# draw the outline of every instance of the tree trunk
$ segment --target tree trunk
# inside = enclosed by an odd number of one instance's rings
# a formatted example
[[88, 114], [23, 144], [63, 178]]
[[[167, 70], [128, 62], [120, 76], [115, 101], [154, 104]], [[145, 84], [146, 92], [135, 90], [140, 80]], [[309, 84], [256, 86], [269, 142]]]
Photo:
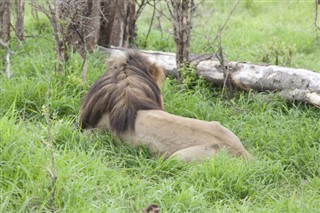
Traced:
[[50, 21], [54, 31], [55, 44], [56, 56], [57, 61], [56, 62], [56, 68], [57, 73], [62, 74], [64, 73], [63, 65], [67, 57], [66, 44], [64, 37], [65, 36], [64, 34], [61, 16], [62, 14], [62, 2], [59, 0], [52, 1], [48, 0], [45, 2], [47, 2], [49, 9], [48, 14], [50, 14], [51, 15], [47, 15]]
[[170, 5], [168, 2], [168, 8], [171, 16], [171, 20], [173, 27], [173, 35], [176, 46], [176, 63], [180, 68], [180, 65], [184, 64], [189, 62], [189, 45], [190, 41], [192, 24], [192, 20], [195, 9], [194, 0], [170, 0]]
[[132, 47], [130, 46], [134, 45], [136, 36], [136, 21], [138, 17], [136, 17], [136, 5], [135, 0], [130, 0], [129, 3], [128, 13], [127, 13], [128, 15], [126, 19], [127, 19], [127, 30], [128, 34], [126, 39], [127, 41], [128, 47]]
[[89, 16], [88, 23], [86, 26], [90, 27], [92, 29], [87, 29], [86, 34], [86, 40], [87, 48], [89, 51], [93, 51], [97, 44], [98, 44], [100, 28], [100, 0], [90, 0], [88, 15]]
[[103, 46], [107, 46], [128, 47], [129, 45], [129, 38], [130, 32], [132, 35], [132, 28], [134, 27], [135, 17], [135, 0], [122, 0], [120, 1], [101, 1], [101, 8], [103, 15], [101, 18], [100, 34], [99, 39], [99, 45]]
[[10, 0], [1, 0], [0, 3], [0, 37], [4, 43], [10, 40]]
[[17, 38], [21, 41], [25, 40], [24, 39], [24, 7], [25, 3], [24, 0], [15, 0], [15, 4], [16, 18], [15, 29]]
[[98, 43], [100, 28], [100, 6], [101, 0], [88, 0], [84, 2], [77, 3], [77, 9], [66, 8], [65, 12], [64, 17], [70, 17], [70, 11], [73, 11], [72, 20], [69, 25], [67, 34], [66, 39], [68, 44], [75, 48], [83, 57], [86, 51], [87, 50], [92, 52]]
[[[284, 67], [272, 65], [260, 65], [243, 62], [228, 62], [227, 65], [229, 68], [231, 81], [234, 86], [240, 89], [248, 91], [250, 90], [275, 92], [285, 99], [306, 102], [314, 105], [320, 108], [320, 73], [314, 72], [309, 70]], [[207, 80], [221, 86], [224, 84], [224, 73], [219, 61], [211, 55], [190, 55], [191, 64], [193, 64], [196, 68], [197, 74], [203, 77]], [[158, 52], [154, 51], [142, 51], [149, 59], [163, 66], [167, 74], [177, 76], [177, 70], [175, 54], [171, 53]], [[101, 47], [101, 50], [113, 56], [121, 55], [125, 53], [128, 49], [112, 48], [105, 48]]]

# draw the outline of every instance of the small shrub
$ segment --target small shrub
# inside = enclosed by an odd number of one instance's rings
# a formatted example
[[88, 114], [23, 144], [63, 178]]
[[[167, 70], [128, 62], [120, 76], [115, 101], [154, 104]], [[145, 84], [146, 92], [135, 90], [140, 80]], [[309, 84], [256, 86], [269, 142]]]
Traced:
[[202, 76], [198, 76], [198, 75], [196, 72], [196, 68], [193, 66], [186, 66], [179, 69], [179, 73], [181, 74], [182, 78], [182, 82], [183, 86], [187, 89], [194, 90], [203, 89], [207, 89], [211, 87], [212, 87], [212, 83], [209, 82], [205, 80]]
[[289, 66], [292, 64], [294, 54], [296, 53], [296, 46], [294, 45], [290, 46], [283, 41], [277, 40], [277, 39], [273, 41], [259, 46], [254, 51], [258, 53], [257, 56], [262, 62], [267, 63], [278, 65]]

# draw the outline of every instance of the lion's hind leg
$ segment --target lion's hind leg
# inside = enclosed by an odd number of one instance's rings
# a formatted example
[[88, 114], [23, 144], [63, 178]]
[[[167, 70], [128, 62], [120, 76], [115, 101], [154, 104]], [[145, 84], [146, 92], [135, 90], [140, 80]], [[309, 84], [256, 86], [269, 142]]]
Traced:
[[189, 162], [195, 160], [205, 160], [216, 155], [220, 152], [220, 147], [217, 145], [211, 145], [207, 144], [209, 145], [199, 145], [193, 146], [177, 151], [170, 156], [169, 158], [173, 158], [187, 162]]

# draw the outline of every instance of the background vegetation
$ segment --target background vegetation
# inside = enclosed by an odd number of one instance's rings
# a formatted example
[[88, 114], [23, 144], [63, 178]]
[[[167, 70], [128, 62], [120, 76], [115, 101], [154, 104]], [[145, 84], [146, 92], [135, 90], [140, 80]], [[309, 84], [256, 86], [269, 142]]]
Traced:
[[[85, 133], [80, 131], [76, 125], [81, 100], [88, 88], [105, 70], [104, 55], [97, 52], [88, 57], [88, 82], [84, 85], [81, 80], [81, 57], [76, 54], [71, 54], [64, 77], [54, 73], [54, 46], [50, 24], [43, 16], [38, 21], [30, 15], [26, 19], [26, 34], [38, 35], [41, 37], [29, 38], [22, 44], [13, 40], [11, 46], [15, 52], [12, 59], [13, 77], [8, 81], [3, 74], [0, 78], [0, 212], [140, 212], [142, 208], [151, 203], [159, 204], [163, 212], [315, 212], [319, 210], [320, 192], [320, 132], [319, 109], [300, 103], [286, 102], [270, 94], [246, 93], [238, 92], [234, 100], [228, 101], [221, 97], [221, 89], [208, 84], [191, 76], [191, 80], [182, 85], [168, 78], [163, 89], [166, 110], [174, 114], [201, 119], [218, 121], [236, 133], [255, 160], [248, 162], [223, 156], [203, 162], [186, 164], [172, 160], [153, 159], [144, 148], [133, 149], [124, 144], [118, 145], [112, 136], [100, 133]], [[313, 1], [258, 1], [249, 0], [242, 1], [223, 32], [223, 46], [229, 60], [274, 63], [275, 59], [274, 54], [275, 49], [281, 51], [280, 65], [297, 67], [320, 71], [319, 44], [316, 40], [316, 32], [313, 26]], [[206, 1], [199, 9], [192, 35], [191, 52], [196, 53], [213, 52], [205, 35], [214, 38], [218, 25], [223, 23], [234, 3], [227, 1]], [[170, 33], [171, 25], [162, 18], [162, 33], [155, 24], [148, 39], [146, 48], [174, 52], [174, 45]], [[55, 191], [51, 185], [52, 177], [49, 140], [45, 114], [49, 109], [57, 175]], [[150, 13], [146, 9], [138, 24], [138, 44], [144, 42], [150, 22]], [[0, 62], [0, 71], [4, 70], [4, 65]], [[50, 87], [50, 96], [45, 95]], [[0, 52], [2, 59], [5, 52]]]

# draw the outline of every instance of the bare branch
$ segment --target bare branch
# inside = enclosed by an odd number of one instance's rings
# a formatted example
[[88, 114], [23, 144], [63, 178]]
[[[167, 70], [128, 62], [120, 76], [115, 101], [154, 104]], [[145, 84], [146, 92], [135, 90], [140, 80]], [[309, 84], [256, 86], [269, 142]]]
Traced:
[[[219, 28], [218, 33], [218, 43], [219, 47], [218, 50], [217, 59], [219, 60], [221, 67], [221, 68], [223, 71], [224, 81], [223, 85], [222, 94], [222, 96], [225, 90], [227, 93], [228, 100], [232, 99], [234, 97], [233, 92], [233, 87], [231, 77], [231, 75], [229, 71], [229, 66], [227, 65], [226, 64], [222, 46], [221, 35], [221, 28]], [[228, 65], [228, 62], [227, 63]]]
[[160, 4], [161, 9], [156, 8], [158, 7], [155, 8], [157, 12], [159, 12], [161, 16], [164, 16], [167, 20], [171, 21], [170, 17], [166, 15], [163, 11], [162, 4]]
[[7, 49], [6, 60], [6, 75], [7, 79], [10, 79], [12, 75], [11, 73], [10, 66], [10, 57], [13, 52], [11, 50], [9, 46], [10, 42], [11, 41], [3, 42], [3, 41], [0, 37], [0, 44]]
[[174, 17], [174, 13], [172, 11], [170, 6], [169, 6], [171, 2], [171, 6], [173, 3], [172, 1], [168, 2], [168, 0], [166, 0], [167, 2], [166, 7], [167, 5], [167, 10], [169, 11], [170, 17], [168, 17], [168, 20], [170, 20]]
[[210, 38], [206, 32], [205, 36], [209, 44], [213, 50], [214, 52], [215, 50], [214, 44], [217, 40], [218, 42], [218, 47], [217, 54], [215, 54], [217, 58], [220, 63], [221, 69], [223, 70], [223, 74], [224, 80], [223, 85], [222, 96], [226, 90], [226, 92], [229, 100], [234, 97], [233, 90], [233, 85], [231, 75], [229, 68], [229, 66], [225, 65], [229, 63], [225, 61], [225, 57], [223, 51], [222, 42], [221, 35], [222, 37], [222, 32], [239, 3], [241, 1], [239, 0], [238, 0], [233, 7], [224, 23], [221, 27], [218, 28], [218, 31], [213, 41]]
[[153, 8], [153, 12], [149, 27], [145, 40], [144, 45], [143, 44], [144, 48], [145, 48], [147, 44], [147, 42], [149, 35], [150, 34], [154, 19], [156, 10], [156, 4], [154, 1]]
[[46, 94], [46, 103], [42, 108], [42, 112], [45, 118], [47, 125], [47, 141], [44, 143], [46, 144], [48, 149], [49, 149], [50, 154], [50, 158], [51, 168], [49, 171], [50, 176], [51, 178], [51, 182], [52, 192], [50, 198], [52, 204], [56, 195], [56, 188], [57, 174], [56, 170], [55, 159], [53, 143], [53, 138], [51, 130], [52, 128], [52, 124], [50, 116], [50, 92], [51, 88], [50, 86], [51, 82], [49, 80], [48, 82], [48, 86]]
[[86, 83], [87, 75], [87, 53], [85, 53], [83, 57], [82, 55], [83, 61], [82, 66], [81, 70], [82, 68], [82, 82], [85, 83]]
[[[207, 32], [205, 32], [205, 36], [206, 40], [208, 41], [209, 45], [213, 50], [214, 51], [215, 51], [215, 47], [214, 46], [216, 45], [214, 45], [216, 41], [219, 37], [223, 30], [227, 24], [231, 16], [234, 12], [240, 2], [240, 0], [238, 0], [233, 7], [230, 12], [227, 18], [221, 28], [220, 26], [219, 28], [216, 35], [214, 39], [211, 39]], [[204, 31], [205, 31], [204, 24], [203, 27]]]
[[136, 21], [141, 14], [146, 5], [149, 3], [149, 0], [141, 0], [141, 2], [139, 5], [139, 1], [135, 0], [135, 1], [138, 6], [138, 8], [136, 12], [136, 17], [135, 15]]
[[[241, 0], [238, 0], [233, 7], [224, 23], [220, 29], [222, 33], [222, 31], [223, 31], [230, 18], [234, 12]], [[213, 41], [214, 44], [215, 42], [218, 37], [219, 31]]]

